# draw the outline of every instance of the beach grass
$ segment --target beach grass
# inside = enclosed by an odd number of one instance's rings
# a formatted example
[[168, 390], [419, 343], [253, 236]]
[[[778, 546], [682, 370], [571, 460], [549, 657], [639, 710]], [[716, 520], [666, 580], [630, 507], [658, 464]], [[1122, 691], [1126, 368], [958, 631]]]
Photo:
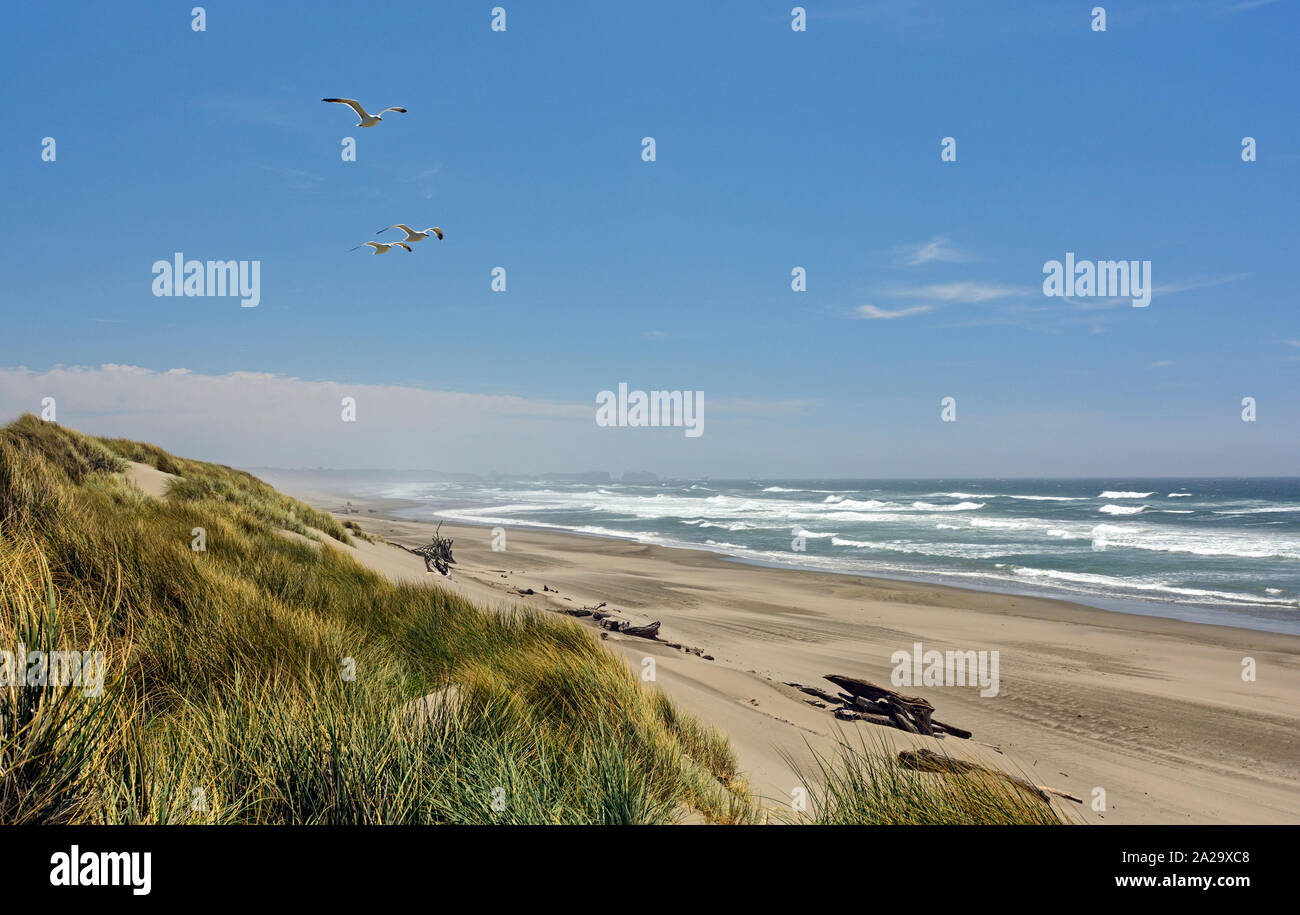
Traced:
[[[0, 431], [0, 648], [104, 652], [103, 693], [92, 697], [82, 686], [9, 684], [0, 689], [0, 822], [13, 823], [664, 823], [692, 816], [718, 823], [752, 821], [755, 809], [724, 739], [639, 684], [630, 669], [575, 623], [531, 611], [488, 612], [438, 587], [393, 583], [348, 556], [349, 534], [339, 523], [238, 470], [175, 457], [148, 444], [92, 438], [27, 415]], [[129, 459], [176, 476], [162, 501], [141, 493], [121, 475]], [[283, 536], [285, 529], [335, 548]]]
[[789, 754], [784, 755], [807, 789], [805, 809], [784, 816], [786, 822], [822, 825], [1062, 825], [1066, 822], [1049, 803], [1033, 793], [994, 773], [963, 772], [938, 774], [906, 768], [889, 742], [861, 731], [853, 737], [841, 733], [833, 752], [825, 754], [812, 750], [812, 765], [801, 765]]

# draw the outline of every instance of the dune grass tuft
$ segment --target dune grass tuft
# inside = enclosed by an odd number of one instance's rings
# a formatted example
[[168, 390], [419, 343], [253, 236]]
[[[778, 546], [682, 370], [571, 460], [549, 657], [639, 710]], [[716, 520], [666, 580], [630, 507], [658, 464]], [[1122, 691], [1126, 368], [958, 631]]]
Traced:
[[824, 825], [1059, 825], [1065, 822], [1050, 804], [1008, 781], [990, 774], [971, 772], [937, 774], [907, 769], [898, 759], [895, 748], [882, 737], [860, 732], [855, 738], [841, 734], [832, 754], [812, 753], [812, 767], [801, 767], [790, 755], [785, 756], [808, 790], [808, 809], [787, 820], [791, 822]]

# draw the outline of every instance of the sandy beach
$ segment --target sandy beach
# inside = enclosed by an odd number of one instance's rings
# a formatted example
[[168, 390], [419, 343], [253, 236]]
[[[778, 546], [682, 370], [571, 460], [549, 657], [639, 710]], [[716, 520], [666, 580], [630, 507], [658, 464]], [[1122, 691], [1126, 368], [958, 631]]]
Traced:
[[[456, 564], [449, 578], [425, 571], [422, 559], [394, 546], [426, 544], [435, 525], [390, 516], [401, 503], [358, 499], [298, 489], [283, 478], [273, 483], [389, 542], [357, 543], [356, 558], [397, 579], [429, 581], [495, 608], [525, 605], [555, 611], [600, 604], [637, 623], [660, 621], [659, 641], [600, 633], [637, 670], [654, 657], [657, 685], [689, 711], [728, 734], [753, 787], [775, 810], [788, 803], [794, 787], [813, 759], [808, 748], [829, 753], [838, 734], [906, 747], [918, 744], [997, 766], [1085, 799], [1086, 803], [1056, 802], [1068, 816], [1090, 823], [1300, 823], [1300, 637], [1111, 612], [1057, 600], [1003, 595], [936, 585], [746, 565], [706, 552], [523, 528], [507, 530], [505, 550], [493, 551], [490, 528], [443, 524], [442, 533], [454, 537]], [[860, 722], [840, 722], [787, 682], [835, 689], [821, 677], [831, 672], [889, 685], [894, 651], [911, 652], [918, 641], [926, 650], [999, 652], [998, 695], [981, 697], [978, 685], [911, 686], [900, 691], [929, 699], [938, 718], [974, 732], [971, 740], [923, 738]], [[1254, 658], [1258, 678], [1248, 683], [1241, 674], [1244, 658]], [[1105, 810], [1092, 810], [1096, 788], [1105, 790]]]

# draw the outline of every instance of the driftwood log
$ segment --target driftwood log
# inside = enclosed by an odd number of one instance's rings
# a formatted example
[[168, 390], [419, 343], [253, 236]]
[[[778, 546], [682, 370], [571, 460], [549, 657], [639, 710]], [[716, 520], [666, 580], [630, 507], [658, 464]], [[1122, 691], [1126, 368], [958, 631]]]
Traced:
[[622, 634], [635, 636], [650, 639], [656, 639], [661, 624], [658, 620], [645, 625], [637, 626], [626, 620], [621, 620], [609, 615], [599, 620], [602, 628]]
[[[585, 606], [578, 608], [566, 608], [561, 611], [575, 617], [584, 617], [593, 616], [601, 611], [607, 602], [602, 602], [592, 607]], [[603, 618], [596, 615], [596, 619]]]
[[973, 735], [971, 731], [931, 718], [931, 723], [935, 727], [936, 731], [940, 730], [953, 736], [963, 739], [971, 739]]
[[919, 771], [946, 774], [978, 774], [1007, 781], [1033, 794], [1042, 800], [1050, 802], [1050, 796], [1060, 797], [1082, 805], [1083, 799], [1067, 792], [1047, 786], [1036, 785], [1024, 779], [977, 764], [944, 756], [927, 749], [899, 751], [899, 760], [903, 767]]

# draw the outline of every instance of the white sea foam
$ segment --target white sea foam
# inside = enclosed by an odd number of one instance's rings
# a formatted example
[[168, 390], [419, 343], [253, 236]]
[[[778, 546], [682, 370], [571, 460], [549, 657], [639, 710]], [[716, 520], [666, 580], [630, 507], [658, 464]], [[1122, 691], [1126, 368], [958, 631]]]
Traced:
[[1121, 506], [1110, 504], [1106, 504], [1098, 509], [1098, 512], [1115, 515], [1135, 515], [1143, 512], [1148, 506], [1144, 505], [1140, 506]]
[[1036, 501], [1085, 501], [1088, 497], [1072, 497], [1016, 494], [966, 493], [964, 492], [938, 492], [929, 494], [931, 496], [948, 497], [962, 499], [983, 499], [1008, 498], [1017, 500]]
[[1034, 519], [1019, 520], [991, 518], [977, 518], [969, 518], [966, 523], [972, 527], [1002, 530], [1027, 530], [1040, 529], [1046, 526], [1045, 522]]
[[715, 541], [710, 539], [705, 541], [709, 545], [731, 550], [735, 550], [747, 552], [753, 552], [752, 548], [744, 545], [734, 544], [722, 541]]
[[844, 546], [864, 550], [905, 553], [927, 556], [966, 559], [988, 559], [1016, 555], [1003, 545], [957, 544], [940, 544], [903, 540], [881, 541], [863, 541], [834, 537], [831, 542], [836, 546]]
[[[833, 503], [837, 509], [847, 509], [870, 510], [887, 509], [898, 510], [903, 507], [894, 502], [884, 502], [877, 500], [858, 500], [846, 498], [835, 498]], [[828, 496], [827, 503], [832, 500]]]
[[1138, 499], [1147, 498], [1155, 494], [1152, 492], [1112, 491], [1108, 490], [1100, 493], [1097, 498], [1108, 499]]
[[800, 528], [795, 532], [795, 536], [813, 539], [836, 538], [838, 535], [834, 533], [824, 533], [811, 531]]
[[1260, 537], [1248, 534], [1210, 529], [1202, 530], [1167, 530], [1138, 526], [1100, 524], [1093, 529], [1094, 536], [1104, 542], [1106, 549], [1124, 548], [1163, 552], [1184, 553], [1203, 556], [1221, 556], [1257, 559], [1275, 558], [1286, 559], [1300, 559], [1300, 540], [1284, 538]]
[[1241, 515], [1300, 512], [1300, 505], [1283, 505], [1281, 506], [1269, 506], [1246, 509], [1228, 510], [1217, 510], [1213, 512], [1214, 514], [1225, 515]]
[[1057, 570], [1020, 567], [1014, 570], [1014, 575], [1030, 578], [1043, 578], [1076, 584], [1100, 586], [1107, 590], [1130, 590], [1155, 593], [1157, 597], [1163, 596], [1167, 599], [1182, 599], [1203, 602], [1224, 602], [1228, 603], [1285, 606], [1296, 606], [1296, 601], [1270, 598], [1246, 593], [1184, 587], [1157, 580], [1136, 580], [1091, 573], [1076, 573]]

